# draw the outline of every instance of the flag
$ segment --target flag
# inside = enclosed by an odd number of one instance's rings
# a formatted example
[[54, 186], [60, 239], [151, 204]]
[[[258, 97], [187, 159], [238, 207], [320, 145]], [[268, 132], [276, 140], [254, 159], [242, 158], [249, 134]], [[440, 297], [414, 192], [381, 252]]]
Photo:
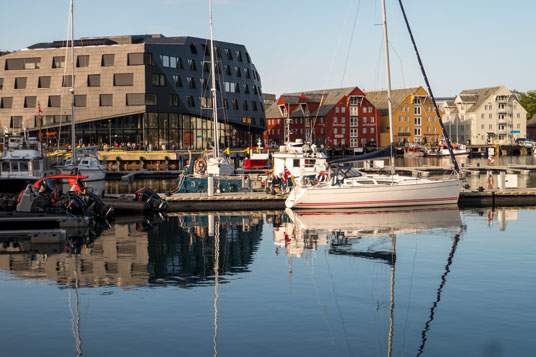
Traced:
[[40, 103], [38, 103], [38, 110], [40, 114], [44, 112], [43, 111], [41, 108]]
[[291, 175], [290, 171], [287, 168], [285, 164], [284, 168], [284, 172], [283, 181], [286, 181], [288, 177], [289, 176]]

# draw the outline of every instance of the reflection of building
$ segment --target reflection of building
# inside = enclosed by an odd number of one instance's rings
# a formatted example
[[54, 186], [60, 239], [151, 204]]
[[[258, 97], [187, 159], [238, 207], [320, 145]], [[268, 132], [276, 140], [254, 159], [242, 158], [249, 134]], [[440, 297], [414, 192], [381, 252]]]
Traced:
[[34, 246], [28, 251], [19, 253], [10, 248], [12, 252], [0, 255], [0, 268], [24, 279], [43, 279], [55, 281], [59, 284], [91, 287], [113, 285], [124, 287], [152, 284], [174, 285], [188, 287], [198, 284], [210, 284], [213, 278], [215, 255], [215, 237], [220, 238], [218, 247], [220, 282], [226, 281], [226, 274], [246, 272], [259, 245], [262, 234], [262, 216], [204, 215], [180, 215], [157, 221], [146, 220], [142, 223], [115, 224], [112, 229], [105, 231], [91, 244], [82, 247], [79, 254], [72, 254], [64, 251], [65, 245], [49, 246]]
[[[166, 37], [162, 35], [129, 36], [84, 38], [75, 41], [75, 96], [74, 101], [77, 125], [76, 134], [84, 143], [103, 144], [125, 143], [150, 144], [155, 148], [166, 144], [168, 148], [187, 149], [208, 148], [212, 140], [211, 114], [210, 47], [206, 39], [190, 37]], [[66, 50], [65, 40], [39, 44], [0, 57], [0, 124], [18, 133], [26, 129], [35, 130], [39, 128], [39, 104], [42, 111], [42, 127], [53, 142], [61, 135], [61, 143], [70, 142], [70, 122], [72, 97], [69, 92], [72, 82], [72, 61]], [[224, 146], [241, 146], [255, 142], [255, 134], [260, 135], [265, 127], [263, 102], [260, 77], [244, 45], [216, 41], [217, 79], [218, 108], [222, 108], [220, 134]]]
[[[149, 277], [146, 267], [148, 262], [147, 245], [147, 235], [136, 231], [134, 225], [116, 225], [113, 230], [106, 231], [90, 245], [82, 247], [79, 255], [61, 252], [62, 245], [55, 247], [57, 254], [50, 254], [52, 251], [30, 252], [0, 255], [0, 268], [15, 274], [18, 278], [31, 279], [43, 279], [56, 281], [62, 285], [72, 285], [75, 281], [75, 270], [80, 286], [104, 286], [108, 285], [127, 286], [142, 285], [147, 284]], [[33, 249], [41, 247], [34, 245]]]

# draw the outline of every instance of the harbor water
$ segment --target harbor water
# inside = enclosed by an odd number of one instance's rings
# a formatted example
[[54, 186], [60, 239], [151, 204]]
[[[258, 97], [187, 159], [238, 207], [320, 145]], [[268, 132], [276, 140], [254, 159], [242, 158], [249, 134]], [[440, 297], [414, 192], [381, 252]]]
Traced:
[[459, 210], [455, 205], [431, 208], [306, 212], [226, 212], [145, 217], [120, 217], [113, 226], [90, 232], [66, 245], [43, 245], [4, 241], [0, 255], [1, 324], [0, 329], [3, 356], [377, 356], [532, 356], [536, 331], [536, 310], [533, 303], [536, 292], [536, 244], [533, 231], [536, 209]]

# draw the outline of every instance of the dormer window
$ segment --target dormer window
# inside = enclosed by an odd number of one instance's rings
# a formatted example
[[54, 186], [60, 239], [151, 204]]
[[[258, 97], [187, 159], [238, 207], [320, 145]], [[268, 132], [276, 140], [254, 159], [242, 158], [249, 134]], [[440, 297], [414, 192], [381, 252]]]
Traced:
[[348, 105], [361, 105], [364, 97], [362, 96], [350, 96], [348, 100]]
[[413, 99], [412, 103], [415, 105], [422, 105], [424, 102], [426, 97], [424, 96], [414, 96]]

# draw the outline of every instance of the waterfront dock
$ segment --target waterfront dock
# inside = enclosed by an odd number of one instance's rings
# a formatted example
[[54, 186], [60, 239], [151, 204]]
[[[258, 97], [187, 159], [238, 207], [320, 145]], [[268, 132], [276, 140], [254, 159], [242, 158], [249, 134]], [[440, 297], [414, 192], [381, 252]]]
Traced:
[[[240, 192], [236, 193], [221, 193], [210, 196], [205, 193], [186, 193], [176, 194], [166, 197], [162, 193], [160, 197], [165, 197], [169, 205], [168, 212], [228, 211], [275, 210], [284, 210], [286, 195], [272, 195], [261, 192]], [[521, 188], [500, 190], [496, 189], [488, 190], [463, 190], [460, 194], [459, 204], [460, 208], [481, 207], [531, 206], [536, 206], [536, 188]], [[125, 194], [121, 195], [107, 195], [102, 201], [111, 206], [120, 214], [146, 213], [150, 211], [148, 204], [142, 201], [136, 201], [133, 194]]]

